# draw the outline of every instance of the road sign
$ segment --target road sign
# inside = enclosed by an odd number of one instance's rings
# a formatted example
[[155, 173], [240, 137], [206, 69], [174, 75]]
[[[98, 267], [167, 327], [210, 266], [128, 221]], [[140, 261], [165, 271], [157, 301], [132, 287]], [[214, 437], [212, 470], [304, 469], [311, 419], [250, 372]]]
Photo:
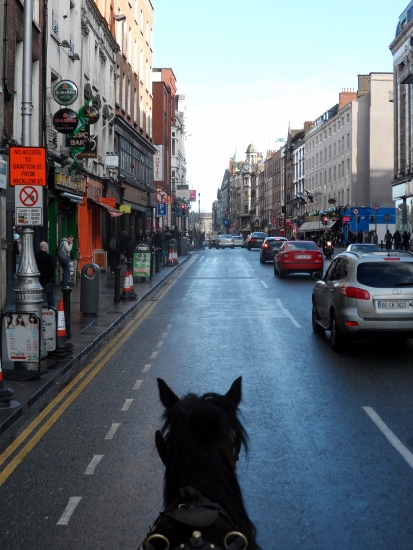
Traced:
[[33, 185], [27, 186], [17, 185], [19, 186], [15, 186], [15, 217], [17, 225], [30, 226], [43, 226], [43, 221], [42, 209], [43, 201], [43, 188], [34, 186]]
[[357, 215], [359, 211], [357, 211], [359, 210], [355, 208], [353, 211], [353, 214]]
[[167, 203], [167, 200], [168, 196], [166, 191], [161, 190], [156, 192], [156, 199], [158, 203]]
[[380, 209], [380, 204], [378, 203], [374, 203], [373, 206], [374, 209], [376, 210]]
[[164, 203], [158, 203], [157, 206], [157, 215], [160, 216], [166, 216], [166, 204]]
[[10, 186], [25, 185], [46, 186], [47, 182], [46, 149], [39, 147], [16, 147], [12, 146], [9, 151], [9, 162]]

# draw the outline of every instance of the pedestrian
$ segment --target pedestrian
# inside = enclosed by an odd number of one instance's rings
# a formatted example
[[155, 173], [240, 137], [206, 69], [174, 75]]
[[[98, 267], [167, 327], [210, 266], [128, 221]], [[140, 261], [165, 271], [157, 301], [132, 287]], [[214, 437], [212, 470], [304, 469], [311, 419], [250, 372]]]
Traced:
[[146, 241], [146, 233], [141, 229], [140, 228], [137, 238], [137, 243], [147, 242]]
[[385, 235], [385, 246], [386, 250], [391, 250], [392, 246], [392, 236], [389, 230], [388, 229]]
[[405, 230], [402, 236], [403, 247], [405, 251], [409, 250], [409, 246], [410, 236], [407, 232], [406, 230]]
[[129, 235], [128, 238], [128, 239], [124, 254], [125, 254], [126, 260], [128, 262], [132, 262], [135, 248], [135, 244], [133, 240]]
[[21, 239], [19, 234], [14, 232], [13, 237], [13, 274], [17, 273], [19, 268], [20, 263], [21, 251]]
[[361, 230], [358, 230], [357, 235], [357, 243], [363, 243], [363, 234]]
[[402, 239], [399, 230], [397, 229], [393, 235], [393, 242], [396, 250], [398, 250], [400, 246]]
[[68, 235], [68, 238], [62, 238], [59, 245], [58, 254], [58, 259], [60, 264], [62, 268], [62, 279], [61, 284], [62, 288], [69, 288], [68, 284], [70, 273], [70, 256], [72, 249], [74, 240], [72, 235]]
[[38, 269], [40, 274], [39, 281], [45, 291], [46, 295], [47, 303], [50, 308], [55, 306], [54, 300], [53, 289], [53, 281], [55, 270], [55, 264], [51, 255], [48, 251], [49, 250], [48, 243], [42, 240], [39, 245], [40, 250], [35, 257]]
[[204, 246], [205, 236], [205, 232], [201, 231], [199, 239], [199, 245], [201, 250], [205, 250]]
[[115, 233], [113, 233], [107, 243], [105, 249], [107, 252], [109, 266], [112, 274], [116, 273], [115, 272], [115, 266], [119, 266], [120, 260], [120, 254], [121, 242], [119, 238]]
[[120, 246], [121, 262], [127, 260], [126, 253], [126, 249], [129, 241], [129, 237], [127, 231], [123, 230], [119, 238], [120, 240]]

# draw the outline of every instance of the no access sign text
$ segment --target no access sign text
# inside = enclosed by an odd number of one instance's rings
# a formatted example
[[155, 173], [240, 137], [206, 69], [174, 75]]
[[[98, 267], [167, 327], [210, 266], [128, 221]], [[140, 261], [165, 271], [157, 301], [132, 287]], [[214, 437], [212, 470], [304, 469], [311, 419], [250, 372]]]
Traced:
[[12, 146], [9, 151], [9, 164], [10, 186], [25, 185], [46, 186], [47, 181], [46, 158], [46, 152], [45, 148], [37, 147], [16, 147]]

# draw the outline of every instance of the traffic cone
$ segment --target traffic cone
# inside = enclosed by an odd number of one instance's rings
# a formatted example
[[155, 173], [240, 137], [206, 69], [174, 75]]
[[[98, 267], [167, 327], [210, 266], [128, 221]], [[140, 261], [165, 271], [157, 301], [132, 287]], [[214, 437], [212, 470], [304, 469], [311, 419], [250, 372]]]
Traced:
[[134, 299], [138, 296], [137, 295], [134, 290], [133, 276], [133, 272], [131, 270], [129, 277], [130, 296], [133, 300]]
[[63, 300], [64, 299], [60, 299], [59, 301], [57, 313], [57, 353], [58, 357], [65, 357], [71, 353], [73, 349], [73, 344], [68, 342], [67, 338]]
[[11, 406], [11, 402], [13, 398], [14, 393], [12, 389], [10, 388], [4, 388], [3, 381], [3, 377], [1, 365], [1, 357], [0, 359], [0, 408], [10, 407]]
[[171, 246], [168, 250], [168, 253], [167, 266], [171, 266], [174, 265], [173, 254], [173, 250]]
[[178, 257], [177, 250], [175, 247], [173, 250], [173, 262], [175, 265], [178, 264]]
[[128, 270], [126, 270], [124, 282], [123, 290], [121, 298], [123, 299], [131, 297], [130, 296], [130, 275]]

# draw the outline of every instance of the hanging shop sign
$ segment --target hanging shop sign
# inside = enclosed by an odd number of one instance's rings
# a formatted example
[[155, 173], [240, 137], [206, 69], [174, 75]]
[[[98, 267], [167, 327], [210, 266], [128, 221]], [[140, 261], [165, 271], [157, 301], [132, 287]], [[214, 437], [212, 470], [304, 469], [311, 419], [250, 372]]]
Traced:
[[77, 128], [78, 124], [78, 117], [76, 112], [71, 109], [65, 108], [56, 112], [53, 117], [53, 125], [59, 133], [68, 134], [72, 132]]
[[97, 122], [98, 121], [100, 117], [100, 113], [98, 109], [92, 105], [86, 105], [88, 106], [82, 108], [82, 112], [84, 116], [88, 119], [89, 123], [89, 124], [93, 124]]
[[69, 105], [75, 102], [78, 96], [78, 88], [74, 82], [67, 80], [62, 80], [54, 87], [53, 92], [53, 96], [56, 102], [62, 105]]

